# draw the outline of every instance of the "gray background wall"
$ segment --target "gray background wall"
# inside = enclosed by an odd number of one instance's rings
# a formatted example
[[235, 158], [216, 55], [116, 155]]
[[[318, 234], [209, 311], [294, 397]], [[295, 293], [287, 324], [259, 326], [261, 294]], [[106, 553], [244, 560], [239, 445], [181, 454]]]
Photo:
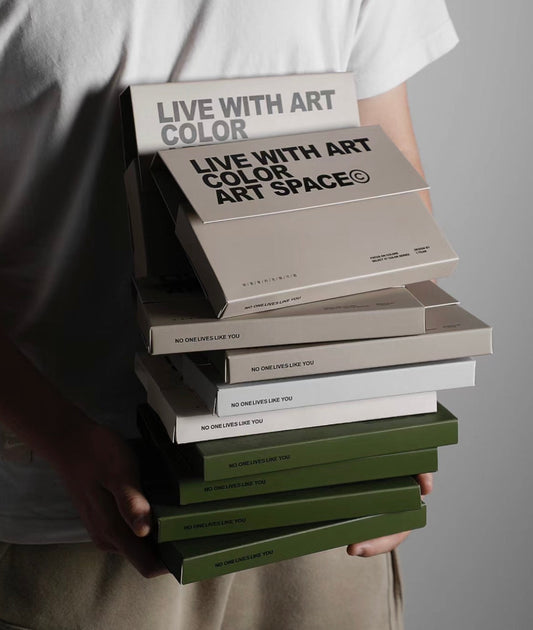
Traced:
[[407, 630], [474, 630], [529, 629], [533, 627], [533, 555], [531, 539], [533, 532], [533, 420], [532, 416], [533, 368], [533, 308], [531, 275], [533, 251], [533, 139], [532, 56], [531, 30], [533, 7], [525, 0], [471, 2], [448, 0], [448, 6], [462, 42], [455, 50], [409, 82], [412, 113], [438, 222], [460, 255], [460, 264], [454, 276], [440, 284], [461, 300], [464, 305], [494, 327], [495, 356], [478, 360], [477, 388], [441, 395], [441, 400], [460, 418], [460, 445], [442, 449], [434, 493], [428, 499], [428, 528], [411, 536], [401, 549], [405, 589]]

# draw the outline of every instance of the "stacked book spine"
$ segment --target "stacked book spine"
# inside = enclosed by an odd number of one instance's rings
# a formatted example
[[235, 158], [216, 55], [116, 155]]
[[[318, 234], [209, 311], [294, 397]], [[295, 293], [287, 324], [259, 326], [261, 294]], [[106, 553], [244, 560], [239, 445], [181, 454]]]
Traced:
[[[134, 248], [138, 319], [147, 350], [136, 357], [135, 370], [147, 393], [147, 404], [139, 407], [138, 424], [146, 446], [141, 467], [154, 518], [154, 532], [163, 560], [181, 583], [187, 583], [426, 525], [426, 511], [414, 476], [437, 470], [437, 448], [457, 442], [457, 418], [436, 401], [440, 390], [474, 385], [475, 356], [491, 353], [491, 330], [430, 280], [452, 272], [458, 259], [416, 193], [428, 186], [378, 127], [360, 129], [352, 76], [329, 74], [130, 87], [122, 96], [127, 186]], [[186, 124], [179, 117], [188, 111]]]

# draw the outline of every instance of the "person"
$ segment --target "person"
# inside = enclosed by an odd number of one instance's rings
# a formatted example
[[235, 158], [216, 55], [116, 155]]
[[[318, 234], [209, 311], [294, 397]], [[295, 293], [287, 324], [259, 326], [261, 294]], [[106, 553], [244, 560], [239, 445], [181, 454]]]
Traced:
[[[122, 180], [118, 95], [128, 84], [139, 83], [349, 70], [355, 73], [362, 124], [380, 124], [417, 168], [421, 167], [409, 113], [405, 80], [453, 47], [457, 39], [443, 0], [209, 0], [135, 0], [64, 2], [57, 0], [0, 0], [0, 113], [2, 124], [0, 183], [0, 310], [2, 371], [0, 409], [3, 440], [0, 479], [0, 628], [30, 628], [36, 630], [150, 628], [252, 629], [283, 628], [401, 628], [401, 588], [394, 550], [406, 533], [349, 547], [349, 556], [343, 548], [181, 587], [164, 569], [146, 538], [150, 527], [150, 506], [140, 490], [134, 458], [124, 439], [134, 435], [135, 407], [144, 397], [131, 369], [138, 341], [130, 290], [131, 254]], [[421, 478], [423, 493], [430, 491], [431, 479]]]

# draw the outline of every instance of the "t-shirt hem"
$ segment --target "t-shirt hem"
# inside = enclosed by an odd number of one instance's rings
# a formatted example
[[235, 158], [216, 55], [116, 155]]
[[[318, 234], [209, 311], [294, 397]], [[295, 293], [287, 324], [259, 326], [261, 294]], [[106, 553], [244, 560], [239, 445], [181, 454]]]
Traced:
[[0, 541], [9, 544], [61, 544], [91, 542], [91, 538], [79, 519], [35, 519], [0, 516]]
[[[356, 76], [358, 99], [368, 98], [382, 94], [394, 88], [413, 76], [425, 67], [450, 51], [457, 45], [459, 38], [450, 19], [436, 31], [422, 40], [417, 42], [395, 61], [393, 67], [381, 68], [373, 67], [366, 70], [364, 74]], [[375, 77], [379, 77], [376, 81]]]

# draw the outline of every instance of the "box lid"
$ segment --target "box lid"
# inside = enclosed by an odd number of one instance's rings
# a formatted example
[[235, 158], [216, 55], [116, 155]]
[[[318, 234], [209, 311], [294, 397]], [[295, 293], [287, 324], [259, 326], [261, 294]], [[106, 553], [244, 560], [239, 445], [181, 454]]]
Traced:
[[316, 73], [307, 74], [138, 85], [129, 86], [121, 95], [121, 106], [125, 160], [126, 165], [140, 157], [142, 186], [152, 183], [147, 168], [154, 153], [161, 150], [205, 143], [224, 142], [271, 135], [274, 127], [278, 135], [322, 129], [359, 125], [355, 84], [352, 73]]
[[[182, 202], [182, 192], [192, 207], [204, 223], [247, 218], [337, 204], [416, 191], [428, 188], [424, 180], [379, 126], [338, 129], [224, 144], [191, 147], [185, 150], [159, 152], [151, 169], [173, 215], [176, 204]], [[176, 183], [176, 192], [172, 193], [171, 179]]]

